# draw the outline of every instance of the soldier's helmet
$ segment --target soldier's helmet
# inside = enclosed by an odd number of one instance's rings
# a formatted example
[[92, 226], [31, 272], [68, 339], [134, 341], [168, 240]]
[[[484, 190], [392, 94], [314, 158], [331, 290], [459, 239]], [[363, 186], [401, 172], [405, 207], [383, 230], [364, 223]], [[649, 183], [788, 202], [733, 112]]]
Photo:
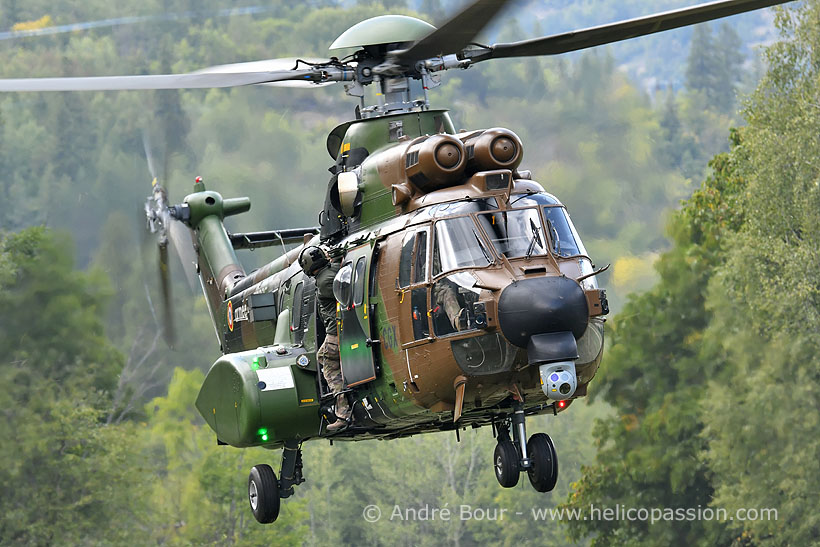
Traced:
[[329, 263], [329, 258], [326, 252], [319, 246], [307, 246], [300, 254], [299, 259], [299, 263], [305, 273], [310, 276], [314, 276]]

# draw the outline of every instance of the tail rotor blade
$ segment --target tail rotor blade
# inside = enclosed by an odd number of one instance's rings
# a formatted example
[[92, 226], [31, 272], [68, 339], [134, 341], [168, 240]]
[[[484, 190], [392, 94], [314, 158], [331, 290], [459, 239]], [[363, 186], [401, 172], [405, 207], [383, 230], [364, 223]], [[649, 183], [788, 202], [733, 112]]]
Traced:
[[196, 290], [198, 283], [198, 275], [196, 271], [196, 267], [197, 259], [193, 247], [192, 239], [190, 233], [186, 226], [177, 220], [172, 219], [168, 228], [169, 239], [182, 265], [185, 277], [192, 291]]
[[149, 136], [147, 131], [143, 129], [142, 134], [142, 139], [144, 151], [150, 174], [153, 180], [157, 180], [158, 174], [156, 166], [156, 162], [152, 152], [152, 148]]

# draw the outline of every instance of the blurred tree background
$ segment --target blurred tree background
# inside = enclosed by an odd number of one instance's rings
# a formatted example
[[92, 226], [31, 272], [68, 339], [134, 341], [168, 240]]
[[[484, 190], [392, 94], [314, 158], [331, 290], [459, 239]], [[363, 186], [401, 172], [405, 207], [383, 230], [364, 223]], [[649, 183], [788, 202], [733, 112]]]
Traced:
[[[525, 143], [524, 167], [567, 204], [594, 260], [614, 265], [604, 279], [616, 317], [608, 324], [611, 342], [590, 401], [579, 401], [559, 419], [534, 418], [528, 427], [549, 432], [557, 444], [563, 473], [553, 494], [536, 494], [524, 480], [514, 490], [499, 489], [489, 464], [494, 440], [483, 428], [457, 439], [440, 434], [383, 443], [310, 443], [305, 446], [306, 479], [273, 527], [257, 526], [246, 506], [246, 473], [253, 464], [279, 459], [266, 450], [218, 447], [192, 405], [204, 374], [219, 352], [204, 303], [179, 276], [174, 287], [179, 346], [171, 352], [161, 338], [155, 248], [143, 235], [142, 203], [151, 188], [143, 134], [167, 176], [172, 201], [180, 201], [197, 175], [226, 196], [250, 195], [254, 209], [228, 225], [238, 231], [313, 225], [328, 181], [325, 135], [351, 115], [354, 102], [334, 87], [312, 90], [270, 88], [146, 93], [14, 94], [0, 96], [0, 364], [4, 468], [0, 472], [0, 544], [271, 544], [390, 543], [402, 545], [544, 544], [807, 544], [820, 533], [812, 501], [817, 490], [818, 326], [818, 91], [820, 8], [811, 1], [776, 18], [782, 37], [759, 60], [749, 48], [772, 36], [770, 11], [560, 58], [497, 61], [449, 74], [431, 97], [434, 106], [448, 106], [458, 127], [510, 127]], [[416, 14], [436, 23], [460, 5], [436, 0], [258, 2], [256, 13], [227, 15], [227, 2], [178, 0], [123, 1], [0, 0], [0, 77], [160, 73], [263, 58], [326, 56], [328, 43], [354, 23], [382, 12]], [[360, 512], [367, 505], [504, 507], [529, 514], [531, 507], [578, 509], [623, 504], [636, 507], [777, 507], [779, 520], [754, 522], [541, 522], [525, 519], [365, 523]], [[487, 30], [487, 41], [520, 39], [682, 6], [680, 2], [584, 0], [527, 3]], [[8, 32], [125, 16], [146, 17], [140, 22], [34, 37], [12, 37]], [[251, 268], [275, 257], [258, 250], [243, 257]], [[751, 92], [738, 115], [738, 93]]]

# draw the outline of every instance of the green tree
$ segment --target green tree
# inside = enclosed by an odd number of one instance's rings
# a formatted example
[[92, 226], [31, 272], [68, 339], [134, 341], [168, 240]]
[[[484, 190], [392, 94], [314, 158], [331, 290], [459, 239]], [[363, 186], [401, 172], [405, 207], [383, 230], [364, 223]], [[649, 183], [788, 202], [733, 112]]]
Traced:
[[252, 518], [247, 503], [247, 472], [256, 463], [269, 463], [278, 469], [278, 458], [271, 458], [271, 452], [263, 449], [240, 449], [217, 445], [213, 433], [203, 422], [193, 404], [204, 377], [201, 372], [176, 369], [165, 396], [156, 398], [145, 406], [149, 422], [143, 430], [142, 440], [156, 460], [162, 479], [150, 484], [154, 527], [143, 537], [160, 543], [179, 544], [269, 545], [274, 537], [277, 545], [300, 545], [307, 531], [305, 500], [291, 499], [283, 503], [279, 518], [273, 527], [260, 525]]
[[704, 93], [708, 100], [708, 106], [720, 113], [731, 114], [734, 107], [737, 87], [742, 75], [741, 69], [744, 58], [740, 50], [742, 43], [740, 37], [732, 27], [724, 23], [715, 36], [709, 24], [696, 25], [693, 32], [685, 74], [685, 85], [688, 90]]
[[635, 507], [711, 507], [763, 518], [722, 522], [663, 522], [659, 523], [590, 521], [569, 523], [574, 538], [594, 535], [593, 544], [653, 544], [657, 543], [791, 545], [816, 542], [819, 524], [809, 501], [820, 486], [816, 413], [811, 412], [820, 402], [818, 366], [820, 319], [820, 256], [820, 194], [817, 183], [820, 167], [816, 162], [820, 117], [813, 99], [819, 93], [820, 4], [813, 2], [777, 15], [785, 39], [768, 49], [769, 71], [750, 100], [745, 113], [749, 126], [734, 137], [735, 147], [711, 163], [715, 173], [686, 204], [673, 225], [676, 246], [659, 261], [661, 283], [646, 294], [632, 300], [614, 322], [614, 342], [600, 380], [607, 390], [604, 397], [618, 409], [619, 417], [602, 422], [595, 433], [600, 446], [595, 465], [587, 468], [567, 506], [585, 510], [591, 503]]
[[43, 544], [66, 545], [106, 542], [127, 542], [139, 528], [144, 508], [138, 486], [147, 478], [139, 449], [134, 447], [134, 426], [106, 427], [102, 423], [110, 401], [110, 390], [122, 365], [122, 357], [105, 339], [101, 320], [107, 293], [104, 278], [74, 271], [70, 244], [65, 236], [56, 236], [44, 228], [32, 228], [16, 234], [4, 235], [0, 240], [0, 326], [0, 402], [4, 411], [4, 420], [0, 421], [0, 456], [6, 464], [0, 471], [0, 515], [0, 542], [12, 544]]
[[[726, 253], [721, 244], [727, 234], [737, 230], [743, 218], [739, 202], [746, 185], [732, 158], [724, 153], [710, 163], [714, 173], [686, 203], [670, 225], [675, 246], [661, 257], [656, 266], [661, 282], [646, 293], [632, 297], [610, 327], [612, 343], [597, 382], [605, 400], [614, 406], [618, 415], [599, 422], [594, 430], [598, 449], [595, 464], [587, 467], [565, 507], [582, 510], [588, 517], [590, 506], [602, 507], [693, 508], [709, 506], [713, 491], [709, 468], [700, 458], [708, 443], [701, 435], [704, 427], [700, 412], [710, 380], [719, 376], [727, 364], [704, 357], [701, 341], [710, 319], [704, 288]], [[575, 540], [592, 534], [594, 545], [714, 544], [727, 542], [731, 532], [724, 523], [704, 521], [665, 521], [652, 524], [642, 521], [589, 519], [569, 522], [570, 531]]]
[[820, 4], [814, 0], [792, 10], [778, 12], [777, 22], [784, 38], [767, 50], [768, 72], [749, 101], [746, 112], [749, 123], [737, 161], [749, 183], [742, 205], [746, 220], [740, 231], [729, 238], [726, 261], [709, 287], [710, 309], [714, 317], [706, 339], [721, 357], [735, 364], [730, 390], [719, 378], [711, 387], [710, 396], [715, 403], [704, 408], [708, 449], [705, 457], [714, 475], [715, 503], [732, 511], [743, 508], [775, 508], [778, 516], [743, 522], [744, 536], [757, 545], [797, 545], [817, 542], [820, 524], [810, 501], [820, 487], [820, 474], [817, 408], [820, 404], [820, 232], [820, 165], [816, 159], [820, 143], [820, 114], [815, 99], [820, 93]]
[[718, 72], [714, 93], [715, 107], [721, 112], [730, 113], [735, 109], [737, 92], [742, 76], [742, 66], [746, 58], [741, 52], [742, 41], [736, 30], [726, 23], [722, 23], [715, 38], [714, 42], [721, 65]]

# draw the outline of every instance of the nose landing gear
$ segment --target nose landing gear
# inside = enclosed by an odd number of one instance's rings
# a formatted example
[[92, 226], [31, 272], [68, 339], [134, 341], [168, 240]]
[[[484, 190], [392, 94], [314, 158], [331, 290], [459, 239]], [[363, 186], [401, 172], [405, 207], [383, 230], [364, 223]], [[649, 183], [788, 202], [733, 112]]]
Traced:
[[[539, 492], [548, 492], [553, 490], [557, 482], [558, 470], [557, 454], [553, 442], [547, 434], [537, 433], [533, 435], [525, 443], [526, 435], [524, 412], [522, 403], [516, 403], [513, 408], [513, 415], [510, 421], [506, 421], [496, 425], [498, 443], [494, 452], [493, 461], [496, 478], [502, 487], [509, 488], [516, 486], [521, 472], [526, 471], [533, 488]], [[510, 440], [510, 429], [514, 437]]]
[[502, 487], [509, 488], [516, 486], [519, 480], [520, 471], [518, 450], [512, 441], [508, 440], [503, 441], [499, 440], [494, 452], [494, 466], [496, 477]]
[[553, 443], [550, 437], [544, 433], [536, 433], [530, 437], [527, 444], [530, 451], [531, 461], [531, 465], [527, 471], [531, 483], [535, 490], [539, 492], [549, 492], [553, 490], [557, 482], [558, 470], [558, 464], [556, 451]]
[[254, 466], [251, 470], [248, 483], [248, 494], [252, 513], [258, 522], [265, 524], [274, 522], [279, 514], [281, 499], [289, 497], [293, 494], [294, 486], [303, 483], [301, 449], [297, 441], [286, 441], [283, 454], [279, 480], [270, 465], [264, 464]]

